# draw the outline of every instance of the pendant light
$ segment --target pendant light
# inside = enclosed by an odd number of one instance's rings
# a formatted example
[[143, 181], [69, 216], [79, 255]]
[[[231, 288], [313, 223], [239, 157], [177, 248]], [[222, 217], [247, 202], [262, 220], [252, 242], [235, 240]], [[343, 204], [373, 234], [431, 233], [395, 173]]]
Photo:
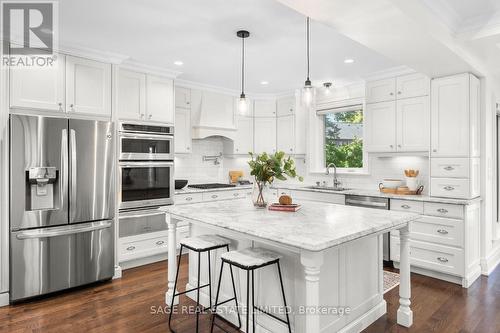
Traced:
[[302, 92], [302, 100], [304, 104], [307, 108], [311, 106], [314, 94], [314, 90], [310, 80], [310, 24], [310, 19], [311, 18], [307, 17], [306, 22], [306, 41], [307, 63], [307, 78], [306, 78]]
[[241, 115], [245, 115], [247, 113], [248, 109], [248, 102], [245, 95], [244, 91], [245, 67], [245, 38], [249, 38], [250, 34], [247, 30], [241, 30], [236, 33], [237, 37], [241, 38], [242, 42], [242, 61], [241, 66], [242, 64], [241, 71], [241, 92], [238, 105], [238, 110]]

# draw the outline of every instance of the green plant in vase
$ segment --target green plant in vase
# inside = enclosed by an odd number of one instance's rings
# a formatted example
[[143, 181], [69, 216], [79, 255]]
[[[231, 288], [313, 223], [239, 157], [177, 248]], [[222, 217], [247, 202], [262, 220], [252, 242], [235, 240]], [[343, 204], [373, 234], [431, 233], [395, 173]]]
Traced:
[[303, 177], [297, 175], [294, 161], [290, 156], [286, 157], [284, 152], [280, 151], [273, 154], [261, 153], [263, 154], [257, 154], [249, 153], [251, 160], [247, 163], [250, 167], [250, 174], [255, 178], [253, 201], [255, 207], [263, 208], [267, 206], [267, 202], [264, 196], [264, 190], [266, 186], [272, 184], [275, 179], [281, 180], [283, 181], [289, 178], [298, 178], [299, 181], [303, 182]]

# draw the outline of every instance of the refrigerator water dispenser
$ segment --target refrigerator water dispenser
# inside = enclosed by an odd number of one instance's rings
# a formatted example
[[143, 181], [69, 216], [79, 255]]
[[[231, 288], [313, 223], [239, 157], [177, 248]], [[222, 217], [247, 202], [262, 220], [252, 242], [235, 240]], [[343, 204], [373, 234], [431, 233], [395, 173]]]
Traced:
[[27, 170], [28, 183], [30, 190], [26, 192], [30, 195], [30, 200], [27, 200], [30, 204], [29, 210], [41, 210], [54, 209], [54, 194], [54, 184], [57, 179], [57, 171], [55, 167], [34, 167]]

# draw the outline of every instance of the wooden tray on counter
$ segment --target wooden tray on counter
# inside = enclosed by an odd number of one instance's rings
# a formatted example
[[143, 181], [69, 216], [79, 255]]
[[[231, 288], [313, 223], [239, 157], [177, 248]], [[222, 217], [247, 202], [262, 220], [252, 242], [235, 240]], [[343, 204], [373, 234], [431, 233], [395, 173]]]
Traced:
[[380, 192], [389, 194], [408, 195], [420, 195], [422, 192], [424, 188], [422, 184], [417, 190], [413, 191], [409, 190], [408, 187], [404, 186], [396, 188], [386, 188], [380, 187]]

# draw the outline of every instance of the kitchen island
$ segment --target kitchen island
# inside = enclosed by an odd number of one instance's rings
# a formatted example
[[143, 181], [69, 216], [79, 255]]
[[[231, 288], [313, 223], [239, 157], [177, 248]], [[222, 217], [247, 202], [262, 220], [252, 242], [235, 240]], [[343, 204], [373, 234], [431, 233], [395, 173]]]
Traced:
[[[397, 315], [398, 324], [408, 327], [412, 325], [412, 312], [410, 308], [409, 230], [411, 222], [419, 218], [418, 214], [378, 210], [322, 203], [304, 202], [300, 211], [294, 213], [270, 211], [266, 209], [255, 209], [249, 199], [234, 200], [188, 205], [173, 205], [165, 208], [169, 232], [168, 289], [166, 293], [166, 301], [169, 305], [173, 294], [176, 266], [176, 230], [179, 219], [191, 223], [191, 235], [210, 234], [220, 234], [232, 240], [231, 249], [240, 249], [253, 246], [265, 247], [281, 254], [285, 291], [289, 305], [292, 309], [291, 319], [295, 332], [352, 332], [361, 331], [386, 312], [386, 304], [383, 298], [382, 234], [398, 228], [401, 240], [400, 267], [401, 280], [400, 289], [400, 304]], [[282, 305], [276, 271], [269, 267], [256, 274], [256, 304], [269, 307]], [[285, 332], [285, 327], [281, 323], [263, 315], [257, 315], [258, 331]], [[235, 270], [237, 292], [240, 304], [245, 304], [246, 276]], [[188, 289], [196, 285], [197, 260], [190, 260]], [[230, 297], [229, 275], [224, 275], [221, 296], [222, 301]], [[202, 268], [201, 285], [208, 282], [208, 269], [202, 256]], [[214, 260], [218, 265], [212, 265], [212, 276], [217, 276], [221, 260]], [[204, 291], [200, 300], [204, 306], [208, 306], [208, 292]], [[228, 311], [224, 316], [235, 323], [235, 313]], [[214, 289], [217, 281], [211, 281]], [[221, 251], [213, 255], [219, 257]]]

